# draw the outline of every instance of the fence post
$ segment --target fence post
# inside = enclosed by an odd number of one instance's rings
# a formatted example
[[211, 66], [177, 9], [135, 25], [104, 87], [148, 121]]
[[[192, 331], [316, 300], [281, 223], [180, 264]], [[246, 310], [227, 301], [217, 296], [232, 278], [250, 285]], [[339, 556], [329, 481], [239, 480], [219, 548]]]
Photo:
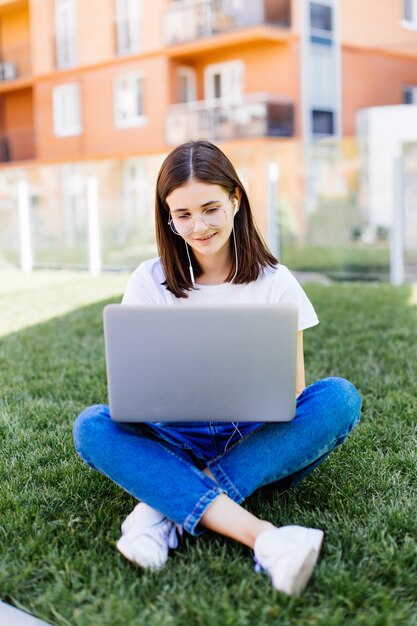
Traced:
[[88, 246], [89, 270], [90, 274], [95, 275], [100, 274], [101, 268], [100, 239], [99, 217], [98, 200], [98, 181], [96, 177], [90, 176], [87, 180], [87, 204], [88, 226]]
[[268, 246], [274, 256], [279, 259], [280, 257], [280, 231], [277, 196], [277, 187], [279, 180], [279, 167], [278, 163], [271, 162], [268, 166], [268, 219], [267, 240]]
[[20, 254], [20, 263], [22, 271], [27, 272], [31, 272], [33, 268], [32, 243], [31, 239], [30, 216], [30, 208], [29, 187], [27, 181], [20, 181], [18, 184], [18, 204], [19, 226]]
[[403, 169], [403, 161], [401, 157], [396, 157], [393, 162], [394, 178], [393, 209], [391, 230], [390, 243], [390, 282], [394, 285], [400, 285], [404, 283], [404, 192]]

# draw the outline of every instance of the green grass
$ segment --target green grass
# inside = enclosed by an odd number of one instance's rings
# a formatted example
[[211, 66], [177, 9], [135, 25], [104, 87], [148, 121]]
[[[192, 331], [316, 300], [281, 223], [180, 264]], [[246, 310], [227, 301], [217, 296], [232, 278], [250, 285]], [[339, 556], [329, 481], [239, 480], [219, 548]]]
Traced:
[[307, 383], [332, 374], [352, 379], [363, 396], [363, 419], [348, 441], [296, 488], [280, 495], [272, 491], [255, 494], [245, 505], [254, 513], [279, 524], [297, 523], [321, 527], [325, 532], [324, 552], [311, 582], [302, 596], [293, 600], [273, 591], [267, 577], [254, 574], [250, 551], [238, 544], [209, 533], [198, 539], [187, 536], [161, 573], [141, 572], [122, 558], [115, 548], [120, 522], [135, 504], [131, 496], [82, 463], [73, 449], [71, 429], [74, 418], [87, 404], [106, 401], [101, 314], [105, 302], [118, 300], [126, 277], [110, 276], [93, 279], [79, 274], [36, 274], [30, 279], [18, 273], [2, 274], [0, 303], [2, 338], [0, 342], [1, 415], [0, 500], [0, 598], [57, 626], [256, 626], [260, 625], [333, 626], [412, 626], [417, 624], [417, 499], [416, 381], [417, 291], [411, 287], [344, 285], [331, 286], [309, 285], [305, 287], [319, 314], [321, 325], [305, 333]]
[[294, 270], [321, 272], [336, 280], [381, 280], [385, 281], [389, 279], [389, 248], [387, 244], [382, 244], [367, 246], [358, 242], [352, 242], [348, 244], [341, 243], [333, 246], [311, 245], [306, 245], [299, 248], [293, 245], [286, 244], [282, 245], [282, 262]]

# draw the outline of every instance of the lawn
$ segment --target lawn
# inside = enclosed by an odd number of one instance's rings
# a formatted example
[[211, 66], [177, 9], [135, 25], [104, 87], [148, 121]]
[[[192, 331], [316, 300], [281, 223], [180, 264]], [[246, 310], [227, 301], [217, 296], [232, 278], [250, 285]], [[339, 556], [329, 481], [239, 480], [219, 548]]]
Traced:
[[389, 248], [387, 244], [381, 243], [377, 245], [369, 246], [355, 242], [350, 242], [349, 244], [329, 245], [324, 246], [316, 245], [306, 245], [299, 248], [288, 244], [282, 246], [282, 262], [294, 270], [305, 271], [322, 272], [335, 280], [359, 280], [364, 281], [389, 280]]
[[104, 303], [118, 301], [127, 277], [116, 274], [95, 278], [73, 273], [35, 273], [31, 279], [15, 272], [0, 274], [0, 379], [2, 383], [0, 425], [2, 445], [0, 514], [1, 520], [0, 598], [57, 626], [273, 626], [360, 626], [417, 626], [417, 450], [416, 417], [417, 347], [417, 288], [408, 285], [397, 289], [388, 285], [309, 285], [305, 287], [320, 317], [321, 325], [305, 333], [307, 383], [329, 375], [343, 376], [355, 383], [363, 398], [362, 420], [350, 439], [295, 489], [280, 495], [273, 491], [256, 494], [245, 503], [250, 510], [277, 524], [297, 523], [319, 527], [326, 531], [323, 555], [308, 587], [300, 598], [290, 599], [272, 590], [268, 577], [255, 574], [250, 553], [245, 547], [209, 533], [200, 538], [186, 537], [163, 571], [143, 573], [128, 562], [115, 549], [120, 523], [134, 505], [133, 498], [82, 463], [74, 451], [71, 432], [73, 419], [87, 405], [107, 400], [101, 318]]

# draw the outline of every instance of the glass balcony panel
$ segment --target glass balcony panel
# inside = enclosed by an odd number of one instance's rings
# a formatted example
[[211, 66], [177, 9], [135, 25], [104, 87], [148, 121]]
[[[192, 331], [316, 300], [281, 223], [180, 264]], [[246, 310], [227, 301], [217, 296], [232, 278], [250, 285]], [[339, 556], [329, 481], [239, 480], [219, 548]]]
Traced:
[[30, 50], [29, 46], [18, 46], [14, 47], [0, 48], [0, 82], [14, 80], [21, 78], [29, 77], [31, 73], [30, 54]]
[[292, 103], [284, 102], [265, 94], [252, 94], [240, 98], [238, 102], [228, 102], [217, 100], [193, 102], [182, 105], [173, 105], [168, 113], [166, 127], [167, 141], [169, 145], [176, 145], [185, 141], [205, 139], [215, 141], [247, 137], [279, 136], [286, 137], [294, 135], [294, 108]]
[[266, 23], [286, 28], [291, 27], [291, 0], [178, 0], [168, 3], [164, 17], [164, 40], [166, 45], [170, 45], [192, 41], [215, 34]]

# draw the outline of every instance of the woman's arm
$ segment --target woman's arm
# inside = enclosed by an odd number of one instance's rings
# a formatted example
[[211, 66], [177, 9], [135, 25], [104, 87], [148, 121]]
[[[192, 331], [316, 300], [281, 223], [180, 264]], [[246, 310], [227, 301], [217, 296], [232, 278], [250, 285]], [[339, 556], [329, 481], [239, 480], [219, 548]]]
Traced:
[[305, 387], [305, 375], [304, 362], [303, 339], [303, 331], [298, 331], [297, 338], [297, 364], [296, 387], [296, 394], [297, 396], [301, 394]]

